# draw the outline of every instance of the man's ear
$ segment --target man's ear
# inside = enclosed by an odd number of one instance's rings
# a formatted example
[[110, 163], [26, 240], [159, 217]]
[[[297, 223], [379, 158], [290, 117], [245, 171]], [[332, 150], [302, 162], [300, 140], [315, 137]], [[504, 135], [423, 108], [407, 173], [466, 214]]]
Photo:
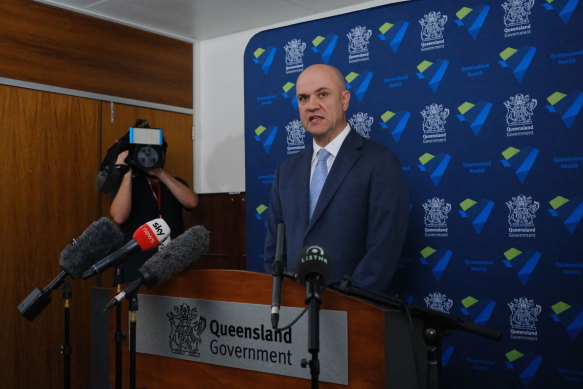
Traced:
[[348, 108], [351, 95], [349, 90], [344, 90], [342, 93], [342, 99], [343, 111], [345, 111], [346, 112]]

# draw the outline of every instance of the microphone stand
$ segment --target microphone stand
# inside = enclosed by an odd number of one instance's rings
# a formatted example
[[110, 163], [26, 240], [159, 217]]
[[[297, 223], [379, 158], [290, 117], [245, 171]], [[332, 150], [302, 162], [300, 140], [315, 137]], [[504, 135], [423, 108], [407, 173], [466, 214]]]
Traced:
[[71, 389], [71, 358], [70, 327], [70, 300], [72, 297], [72, 290], [68, 281], [64, 280], [62, 286], [60, 287], [63, 291], [64, 307], [64, 343], [60, 347], [60, 354], [62, 354], [64, 359], [64, 389]]
[[[137, 318], [138, 304], [137, 291], [125, 297], [130, 301], [129, 305], [130, 315], [130, 389], [136, 389], [136, 338]], [[144, 387], [139, 389], [145, 389]]]
[[319, 313], [321, 301], [320, 292], [320, 275], [317, 275], [314, 279], [307, 280], [307, 290], [305, 302], [308, 306], [308, 351], [312, 356], [309, 362], [302, 358], [301, 365], [304, 368], [309, 366], [311, 375], [311, 389], [317, 389], [319, 386], [319, 375], [320, 369], [318, 357], [319, 349]]
[[466, 322], [454, 316], [422, 307], [408, 307], [402, 300], [358, 287], [353, 285], [350, 277], [346, 276], [341, 282], [332, 288], [347, 295], [353, 295], [374, 302], [379, 303], [408, 312], [413, 316], [423, 321], [424, 337], [426, 342], [427, 358], [427, 389], [439, 389], [440, 387], [442, 372], [442, 340], [444, 335], [448, 335], [451, 331], [457, 329], [477, 335], [496, 340], [501, 340], [502, 334], [500, 331], [470, 322]]
[[[122, 385], [122, 344], [126, 337], [123, 331], [122, 324], [122, 307], [120, 303], [116, 307], [116, 329], [114, 337], [115, 343], [115, 389], [121, 389]], [[121, 285], [123, 282], [123, 270], [119, 266], [115, 268], [114, 275], [114, 285], [116, 285], [116, 293], [121, 293]]]

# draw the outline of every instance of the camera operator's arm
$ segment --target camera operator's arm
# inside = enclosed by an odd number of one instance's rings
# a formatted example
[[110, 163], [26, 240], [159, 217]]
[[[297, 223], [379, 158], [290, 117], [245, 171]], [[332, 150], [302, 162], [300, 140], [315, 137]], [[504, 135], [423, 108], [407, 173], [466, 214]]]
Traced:
[[128, 154], [127, 150], [118, 155], [116, 166], [127, 166], [127, 170], [124, 174], [118, 190], [114, 197], [110, 207], [110, 213], [114, 222], [118, 224], [122, 224], [127, 221], [131, 212], [132, 204], [132, 171], [126, 163], [125, 160]]
[[176, 199], [182, 204], [182, 206], [188, 209], [192, 209], [198, 205], [198, 196], [195, 192], [162, 169], [154, 169], [146, 171], [151, 175], [157, 177], [171, 192]]

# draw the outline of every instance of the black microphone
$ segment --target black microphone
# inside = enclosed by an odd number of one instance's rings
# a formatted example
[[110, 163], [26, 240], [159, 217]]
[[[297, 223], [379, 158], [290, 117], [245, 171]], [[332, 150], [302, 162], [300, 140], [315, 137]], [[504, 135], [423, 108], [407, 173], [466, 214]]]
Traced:
[[144, 263], [138, 270], [140, 277], [133, 281], [121, 292], [108, 302], [105, 308], [106, 310], [120, 303], [126, 296], [134, 294], [142, 284], [150, 288], [170, 278], [174, 275], [182, 271], [208, 251], [210, 233], [202, 226], [194, 226], [179, 236]]
[[43, 289], [35, 288], [17, 307], [19, 311], [24, 317], [30, 321], [34, 320], [40, 313], [51, 301], [50, 292], [60, 286], [68, 275], [76, 279], [81, 277], [82, 272], [101, 257], [120, 245], [123, 240], [123, 234], [112, 221], [103, 217], [93, 223], [77, 238], [72, 239], [72, 243], [63, 249], [60, 255], [60, 266], [63, 270], [60, 274]]
[[304, 283], [315, 283], [318, 290], [325, 285], [330, 276], [332, 269], [332, 264], [328, 254], [325, 249], [320, 246], [314, 245], [304, 248], [299, 257], [297, 263], [297, 278]]
[[155, 248], [167, 239], [170, 234], [170, 227], [163, 219], [159, 218], [150, 221], [139, 227], [134, 233], [132, 239], [120, 248], [94, 264], [82, 274], [82, 278], [86, 279], [101, 273], [111, 267], [120, 264], [127, 255], [136, 251], [147, 251]]
[[271, 316], [272, 328], [274, 329], [278, 328], [281, 294], [281, 287], [284, 270], [283, 255], [284, 249], [285, 225], [281, 223], [279, 225], [278, 223], [275, 256], [273, 266], [273, 278], [272, 297]]

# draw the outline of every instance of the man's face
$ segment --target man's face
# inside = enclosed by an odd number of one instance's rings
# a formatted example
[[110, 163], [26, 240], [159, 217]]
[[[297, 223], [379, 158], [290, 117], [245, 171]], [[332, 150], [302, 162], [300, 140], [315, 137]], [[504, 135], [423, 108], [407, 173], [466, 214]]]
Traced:
[[317, 144], [323, 147], [336, 137], [346, 126], [345, 110], [347, 110], [350, 97], [350, 93], [345, 89], [342, 75], [338, 73], [331, 67], [324, 65], [313, 65], [308, 68], [298, 77], [296, 89], [301, 121], [305, 130], [313, 136]]

